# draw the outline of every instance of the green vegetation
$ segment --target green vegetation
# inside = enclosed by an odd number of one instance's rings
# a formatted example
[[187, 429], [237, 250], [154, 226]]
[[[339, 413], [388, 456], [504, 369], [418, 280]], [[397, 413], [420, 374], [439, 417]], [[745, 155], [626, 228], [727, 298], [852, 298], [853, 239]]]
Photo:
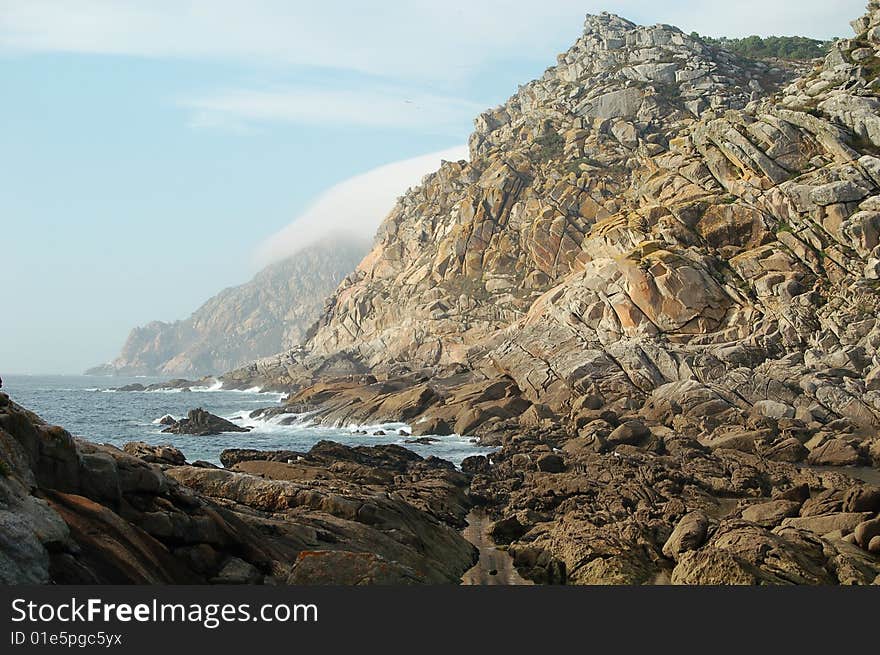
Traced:
[[690, 36], [700, 39], [705, 43], [721, 47], [741, 56], [754, 59], [775, 58], [806, 61], [825, 56], [833, 40], [826, 41], [800, 36], [774, 36], [762, 37], [755, 35], [742, 38], [729, 38], [725, 37], [717, 38], [701, 36], [694, 32]]
[[534, 140], [539, 149], [538, 151], [539, 157], [543, 160], [553, 160], [562, 157], [564, 146], [564, 140], [562, 136], [554, 131], [547, 131], [539, 137]]
[[579, 157], [581, 158], [576, 158], [565, 163], [564, 170], [567, 173], [574, 173], [575, 175], [579, 175], [583, 172], [580, 168], [581, 164], [593, 167], [602, 167], [594, 160], [588, 157]]

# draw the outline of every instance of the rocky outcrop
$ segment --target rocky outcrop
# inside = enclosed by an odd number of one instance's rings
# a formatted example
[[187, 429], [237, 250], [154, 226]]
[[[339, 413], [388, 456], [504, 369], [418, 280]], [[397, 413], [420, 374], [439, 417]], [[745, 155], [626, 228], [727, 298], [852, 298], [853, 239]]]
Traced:
[[302, 343], [308, 329], [320, 316], [326, 299], [336, 287], [355, 267], [370, 247], [365, 243], [335, 239], [310, 246], [282, 261], [269, 265], [246, 284], [224, 290], [206, 302], [186, 320], [169, 323], [156, 321], [132, 330], [118, 358], [107, 364], [90, 369], [86, 374], [107, 375], [200, 376], [220, 373]]
[[425, 460], [410, 451], [394, 446], [352, 449], [322, 442], [290, 464], [268, 459], [240, 461], [232, 470], [187, 464], [176, 448], [127, 443], [125, 450], [75, 439], [60, 427], [50, 426], [0, 393], [0, 581], [4, 584], [37, 583], [72, 584], [270, 584], [456, 583], [476, 559], [475, 549], [457, 532], [471, 504], [465, 495], [468, 477], [440, 460]]
[[[666, 384], [707, 383], [731, 408], [818, 425], [847, 421], [801, 446], [822, 449], [812, 462], [869, 462], [872, 445], [862, 443], [880, 423], [876, 315], [880, 300], [873, 269], [878, 253], [878, 166], [872, 134], [875, 75], [872, 65], [877, 13], [872, 7], [857, 38], [837, 43], [825, 61], [783, 87], [793, 72], [732, 56], [667, 26], [641, 27], [610, 15], [588, 17], [583, 37], [540, 79], [524, 86], [506, 105], [481, 116], [471, 142], [471, 162], [448, 163], [401, 199], [381, 228], [375, 249], [339, 288], [307, 345], [227, 375], [231, 381], [272, 381], [294, 389], [331, 378], [371, 375], [388, 387], [405, 374], [448, 379], [464, 371], [475, 380], [505, 380], [515, 388], [510, 394], [556, 416], [569, 415], [583, 403], [642, 404]], [[848, 428], [862, 445], [823, 443]], [[778, 457], [799, 458], [805, 453], [789, 441]], [[501, 410], [499, 421], [530, 408], [526, 402]], [[423, 418], [453, 427], [459, 415]]]
[[[703, 261], [669, 261], [682, 256], [685, 244], [663, 250], [658, 243], [646, 257], [667, 262], [668, 277], [658, 285], [649, 282], [632, 252], [642, 242], [656, 242], [653, 234], [674, 217], [670, 205], [707, 203], [724, 192], [696, 162], [675, 161], [683, 167], [695, 165], [671, 187], [658, 181], [672, 156], [671, 138], [729, 109], [740, 109], [792, 78], [791, 70], [738, 58], [668, 26], [639, 27], [617, 16], [588, 16], [583, 35], [541, 78], [525, 85], [504, 105], [478, 116], [470, 144], [470, 162], [449, 162], [404, 197], [381, 226], [375, 249], [336, 293], [309, 345], [312, 352], [324, 356], [345, 352], [374, 369], [396, 361], [415, 366], [471, 362], [467, 350], [547, 303], [539, 299], [574, 271], [582, 276], [574, 286], [586, 293], [591, 276], [607, 295], [621, 286], [634, 289], [633, 321], [659, 320], [658, 329], [676, 331], [688, 324], [687, 332], [717, 326], [730, 303]], [[735, 207], [704, 219], [703, 230], [725, 230], [729, 222], [737, 235], [750, 231], [758, 210]], [[657, 308], [641, 320], [639, 308]], [[641, 199], [663, 189], [667, 196]], [[650, 279], [663, 277], [659, 267]]]
[[871, 493], [854, 477], [824, 473], [812, 466], [880, 466], [880, 322], [880, 129], [877, 124], [880, 3], [870, 2], [867, 15], [853, 22], [856, 38], [837, 41], [825, 59], [797, 70], [736, 57], [665, 25], [642, 27], [608, 14], [587, 17], [584, 34], [541, 78], [522, 87], [506, 104], [477, 118], [469, 162], [448, 163], [401, 199], [381, 228], [374, 250], [338, 289], [307, 345], [232, 373], [230, 379], [275, 380], [292, 390], [287, 411], [309, 411], [325, 422], [404, 420], [419, 434], [459, 432], [502, 447], [497, 453], [462, 464], [474, 477], [470, 494], [487, 504], [494, 520], [527, 530], [509, 546], [520, 570], [538, 582], [871, 583], [878, 574], [873, 529], [877, 508], [847, 509], [845, 497]]
[[189, 410], [187, 417], [173, 422], [169, 426], [162, 430], [163, 433], [182, 434], [205, 436], [231, 432], [249, 432], [251, 428], [239, 426], [223, 418], [212, 414], [201, 408]]

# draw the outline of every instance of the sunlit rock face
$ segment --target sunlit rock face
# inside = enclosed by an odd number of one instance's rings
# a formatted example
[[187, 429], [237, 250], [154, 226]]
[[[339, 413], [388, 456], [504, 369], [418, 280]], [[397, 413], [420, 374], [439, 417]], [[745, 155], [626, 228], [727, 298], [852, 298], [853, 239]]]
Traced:
[[[880, 217], [877, 100], [878, 12], [872, 3], [868, 15], [854, 22], [857, 37], [838, 42], [825, 59], [795, 70], [785, 63], [744, 60], [665, 25], [643, 27], [609, 14], [587, 17], [583, 35], [541, 78], [525, 85], [505, 104], [476, 118], [469, 162], [449, 162], [400, 199], [380, 229], [374, 249], [336, 292], [305, 350], [287, 355], [294, 368], [344, 359], [349, 370], [394, 370], [456, 365], [511, 377], [530, 398], [561, 409], [585, 394], [643, 399], [661, 384], [693, 378], [725, 383], [752, 402], [768, 398], [818, 413], [829, 411], [870, 427], [880, 424], [876, 360]], [[779, 378], [783, 357], [788, 373]]]

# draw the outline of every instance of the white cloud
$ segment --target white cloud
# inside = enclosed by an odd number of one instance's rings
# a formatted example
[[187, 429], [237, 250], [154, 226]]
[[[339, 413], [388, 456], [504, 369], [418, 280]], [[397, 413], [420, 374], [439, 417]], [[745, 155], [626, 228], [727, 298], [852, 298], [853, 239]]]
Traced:
[[253, 122], [287, 122], [311, 124], [339, 124], [370, 127], [391, 127], [441, 133], [460, 133], [462, 125], [469, 125], [472, 118], [484, 109], [483, 105], [453, 98], [413, 92], [405, 89], [380, 87], [335, 89], [301, 88], [261, 90], [228, 90], [182, 99], [179, 104], [194, 111], [191, 126], [199, 128], [226, 128], [230, 126], [241, 128]]
[[427, 80], [460, 79], [492, 63], [521, 57], [551, 61], [553, 52], [567, 46], [579, 33], [584, 13], [610, 10], [642, 23], [664, 22], [711, 35], [794, 34], [821, 37], [849, 35], [848, 20], [862, 14], [865, 0], [747, 0], [721, 3], [714, 0], [671, 0], [662, 3], [633, 0], [546, 0], [537, 5], [531, 0], [385, 0], [381, 3], [332, 0], [310, 3], [271, 0], [0, 0], [0, 49], [8, 51], [54, 51], [164, 57], [245, 59], [310, 68], [335, 68], [389, 77]]
[[468, 158], [468, 147], [463, 145], [441, 151], [384, 165], [348, 179], [334, 186], [322, 194], [300, 215], [289, 225], [263, 243], [258, 249], [257, 259], [263, 265], [283, 258], [325, 237], [339, 234], [362, 239], [372, 239], [379, 225], [393, 207], [395, 200], [409, 188], [418, 184], [425, 175], [438, 170], [441, 160], [454, 161]]

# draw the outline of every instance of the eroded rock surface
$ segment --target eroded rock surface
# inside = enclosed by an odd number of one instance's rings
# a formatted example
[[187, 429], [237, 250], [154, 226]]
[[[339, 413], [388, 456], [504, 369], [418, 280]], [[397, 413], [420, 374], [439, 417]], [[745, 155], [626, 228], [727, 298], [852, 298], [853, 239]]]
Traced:
[[62, 428], [50, 426], [0, 393], [0, 579], [1, 583], [140, 584], [207, 583], [218, 584], [305, 583], [456, 583], [475, 560], [476, 550], [458, 533], [470, 505], [465, 493], [469, 479], [446, 462], [427, 460], [396, 446], [352, 449], [325, 441], [297, 457], [296, 464], [251, 457], [236, 464], [232, 470], [187, 464], [177, 449], [140, 443], [127, 444], [124, 450], [75, 439]]
[[745, 61], [666, 26], [641, 27], [613, 15], [589, 16], [582, 37], [544, 75], [477, 119], [469, 162], [449, 162], [402, 198], [381, 227], [374, 250], [339, 288], [306, 345], [229, 374], [229, 380], [275, 381], [293, 391], [285, 411], [309, 411], [326, 422], [403, 420], [418, 434], [471, 434], [501, 449], [489, 458], [473, 458], [462, 466], [474, 475], [470, 494], [488, 505], [497, 522], [527, 529], [509, 546], [519, 568], [536, 581], [579, 583], [869, 583], [877, 579], [875, 508], [847, 509], [845, 497], [870, 493], [859, 480], [811, 467], [880, 466], [880, 129], [877, 73], [880, 67], [880, 4], [871, 2], [865, 15], [853, 22], [856, 37], [838, 41], [825, 59], [796, 71], [777, 63]]

